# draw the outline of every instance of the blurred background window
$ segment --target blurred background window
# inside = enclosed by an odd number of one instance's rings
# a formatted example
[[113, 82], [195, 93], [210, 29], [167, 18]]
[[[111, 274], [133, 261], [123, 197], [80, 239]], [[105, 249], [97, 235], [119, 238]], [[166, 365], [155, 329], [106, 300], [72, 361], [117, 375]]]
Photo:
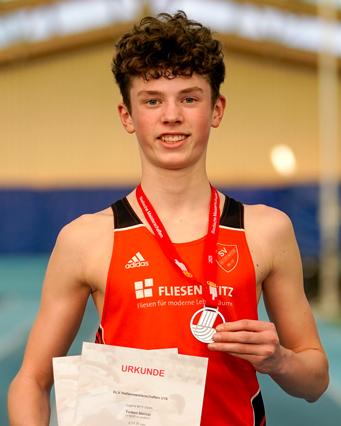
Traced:
[[[185, 10], [194, 19], [200, 21], [221, 33], [232, 34], [245, 39], [260, 41], [269, 41], [292, 48], [316, 53], [319, 49], [320, 29], [317, 10], [317, 0], [252, 0], [248, 1], [240, 0], [144, 0], [63, 0], [59, 1], [43, 0], [0, 0], [0, 50], [5, 50], [19, 45], [25, 45], [96, 30], [104, 29], [119, 23], [134, 21], [147, 10], [151, 13], [155, 14], [161, 11], [166, 12], [173, 12], [180, 9]], [[337, 56], [341, 56], [341, 21], [338, 25], [337, 38]], [[341, 0], [337, 0], [336, 6], [339, 10], [339, 17], [341, 12]]]

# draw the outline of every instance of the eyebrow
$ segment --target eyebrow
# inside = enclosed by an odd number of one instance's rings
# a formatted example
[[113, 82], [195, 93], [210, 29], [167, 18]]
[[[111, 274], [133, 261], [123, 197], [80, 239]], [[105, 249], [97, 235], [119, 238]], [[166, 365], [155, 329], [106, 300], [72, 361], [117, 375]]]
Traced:
[[[138, 92], [137, 96], [150, 95], [154, 96], [157, 95], [161, 95], [164, 93], [160, 91], [150, 90], [140, 90], [142, 91]], [[186, 88], [180, 91], [179, 94], [193, 93], [194, 92], [198, 91], [202, 93], [205, 92], [201, 88], [197, 86], [193, 86], [193, 87]]]

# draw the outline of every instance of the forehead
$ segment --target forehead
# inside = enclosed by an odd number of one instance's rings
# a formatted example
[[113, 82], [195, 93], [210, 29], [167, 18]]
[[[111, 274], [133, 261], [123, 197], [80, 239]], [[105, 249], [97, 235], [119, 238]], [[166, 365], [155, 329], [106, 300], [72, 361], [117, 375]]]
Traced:
[[159, 92], [166, 95], [182, 93], [191, 90], [195, 91], [195, 90], [199, 91], [204, 95], [211, 96], [211, 89], [209, 84], [205, 78], [198, 74], [194, 73], [191, 77], [179, 76], [170, 79], [165, 77], [161, 77], [157, 79], [152, 79], [146, 80], [142, 77], [134, 77], [132, 80], [131, 89], [130, 93], [132, 98], [137, 97], [143, 94], [148, 94], [148, 92]]

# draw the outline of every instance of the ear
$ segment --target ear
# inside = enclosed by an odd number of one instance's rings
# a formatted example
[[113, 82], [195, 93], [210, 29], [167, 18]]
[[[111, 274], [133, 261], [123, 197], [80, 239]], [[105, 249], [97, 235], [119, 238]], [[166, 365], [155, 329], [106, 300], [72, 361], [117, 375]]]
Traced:
[[118, 111], [122, 124], [125, 129], [129, 134], [133, 134], [135, 131], [134, 125], [133, 124], [132, 119], [128, 110], [125, 104], [123, 102], [118, 104]]
[[226, 105], [226, 100], [225, 96], [221, 95], [220, 95], [215, 104], [213, 110], [212, 120], [211, 125], [213, 128], [217, 128], [219, 126], [224, 114], [225, 109]]

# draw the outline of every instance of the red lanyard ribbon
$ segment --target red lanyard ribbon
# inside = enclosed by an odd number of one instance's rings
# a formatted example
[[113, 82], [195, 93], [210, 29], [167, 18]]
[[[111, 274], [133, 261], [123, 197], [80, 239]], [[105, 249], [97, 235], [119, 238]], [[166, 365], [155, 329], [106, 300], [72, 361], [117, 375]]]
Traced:
[[[216, 266], [216, 249], [218, 238], [220, 213], [219, 202], [219, 195], [216, 189], [211, 186], [212, 192], [210, 206], [208, 231], [205, 242], [203, 263], [205, 284], [204, 287], [206, 306], [217, 308], [218, 304], [218, 290], [216, 280], [217, 273]], [[160, 219], [142, 189], [141, 184], [136, 187], [136, 194], [137, 200], [163, 251], [168, 257], [183, 273], [187, 278], [199, 282], [188, 269], [182, 260], [170, 239]]]

